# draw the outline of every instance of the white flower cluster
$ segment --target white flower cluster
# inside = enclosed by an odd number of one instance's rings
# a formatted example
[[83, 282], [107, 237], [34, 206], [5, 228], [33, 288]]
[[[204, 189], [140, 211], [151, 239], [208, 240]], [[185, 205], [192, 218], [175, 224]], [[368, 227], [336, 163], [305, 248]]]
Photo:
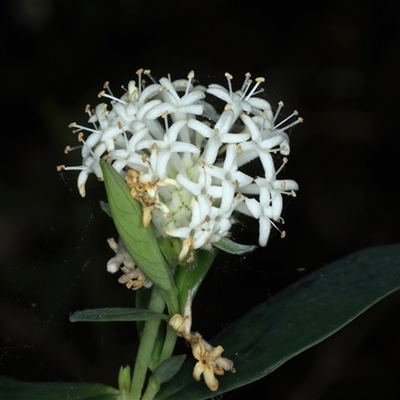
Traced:
[[[263, 91], [259, 87], [265, 78], [256, 78], [254, 83], [249, 73], [245, 74], [245, 79], [240, 90], [232, 91], [232, 75], [226, 74], [227, 88], [217, 84], [211, 84], [207, 87], [195, 84], [193, 71], [188, 74], [187, 79], [172, 80], [165, 77], [156, 82], [147, 70], [137, 70], [138, 82], [130, 81], [121, 98], [115, 97], [106, 83], [99, 97], [111, 99], [111, 110], [106, 103], [98, 104], [93, 111], [89, 105], [85, 108], [93, 128], [71, 124], [81, 143], [82, 165], [75, 167], [59, 166], [59, 170], [79, 170], [78, 187], [81, 195], [85, 197], [85, 184], [89, 174], [94, 173], [99, 180], [103, 179], [99, 161], [105, 159], [126, 178], [133, 197], [137, 198], [142, 204], [144, 212], [144, 225], [152, 221], [159, 234], [181, 238], [183, 243], [180, 259], [184, 259], [192, 251], [199, 248], [209, 248], [223, 237], [227, 236], [234, 221], [232, 214], [238, 211], [259, 220], [259, 245], [266, 246], [272, 224], [281, 220], [283, 194], [295, 195], [298, 185], [294, 180], [278, 180], [277, 175], [287, 161], [286, 157], [290, 152], [287, 130], [301, 121], [296, 112], [281, 122], [276, 123], [283, 102], [274, 114], [267, 100], [255, 96]], [[257, 158], [261, 161], [264, 176], [252, 177], [241, 170], [244, 165]], [[282, 165], [276, 170], [273, 156], [278, 153], [284, 156]], [[213, 106], [221, 100], [226, 104], [221, 113]], [[146, 86], [142, 75], [148, 76], [152, 83]], [[85, 140], [82, 131], [88, 132], [89, 136]]]

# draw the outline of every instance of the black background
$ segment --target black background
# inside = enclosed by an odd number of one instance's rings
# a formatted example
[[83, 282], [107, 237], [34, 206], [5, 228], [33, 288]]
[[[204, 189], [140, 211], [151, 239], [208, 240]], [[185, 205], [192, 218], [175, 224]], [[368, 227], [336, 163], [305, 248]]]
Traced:
[[[79, 165], [79, 154], [63, 155], [64, 146], [76, 144], [67, 125], [72, 121], [86, 123], [85, 104], [95, 105], [104, 80], [109, 80], [115, 93], [133, 77], [138, 68], [150, 68], [156, 78], [171, 72], [173, 78], [183, 78], [192, 68], [202, 83], [224, 83], [223, 74], [230, 71], [239, 87], [246, 72], [265, 77], [266, 96], [273, 106], [283, 99], [287, 116], [296, 108], [306, 122], [291, 132], [291, 156], [284, 174], [300, 183], [298, 197], [286, 203], [285, 214], [287, 238], [282, 241], [275, 232], [266, 249], [261, 249], [246, 258], [219, 257], [195, 301], [195, 327], [208, 339], [243, 313], [309, 272], [360, 248], [399, 241], [399, 197], [398, 180], [400, 65], [399, 4], [385, 1], [288, 2], [176, 1], [13, 0], [1, 3], [1, 80], [0, 281], [0, 373], [25, 381], [95, 381], [115, 385], [118, 366], [132, 362], [135, 350], [131, 343], [136, 330], [131, 324], [69, 325], [68, 314], [82, 308], [132, 305], [132, 294], [116, 283], [116, 278], [106, 273], [105, 264], [112, 255], [105, 240], [116, 233], [111, 222], [99, 208], [99, 199], [104, 199], [104, 187], [90, 176], [85, 200], [76, 191], [76, 172], [56, 173], [56, 164]], [[294, 359], [260, 381], [223, 396], [224, 399], [240, 399], [258, 390], [268, 399], [397, 399], [400, 394], [397, 383], [400, 372], [400, 296], [395, 293], [330, 339]], [[248, 221], [235, 232], [237, 240], [250, 241], [257, 239], [257, 225]]]

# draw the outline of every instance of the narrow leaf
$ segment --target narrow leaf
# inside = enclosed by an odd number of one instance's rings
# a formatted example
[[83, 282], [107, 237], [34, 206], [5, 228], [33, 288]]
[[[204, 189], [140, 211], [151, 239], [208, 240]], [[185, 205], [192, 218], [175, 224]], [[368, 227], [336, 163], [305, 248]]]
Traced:
[[119, 234], [129, 253], [138, 266], [151, 281], [162, 289], [170, 292], [174, 290], [174, 285], [171, 272], [161, 252], [151, 225], [150, 223], [145, 229], [142, 224], [142, 208], [138, 201], [132, 198], [128, 187], [125, 181], [111, 165], [104, 161], [101, 163], [109, 205], [113, 219]]
[[20, 382], [4, 377], [0, 377], [0, 400], [7, 400], [79, 400], [117, 400], [119, 396], [118, 390], [108, 386], [99, 384], [69, 383], [37, 382]]
[[213, 246], [217, 248], [230, 254], [239, 255], [243, 255], [253, 251], [258, 247], [254, 245], [246, 245], [237, 243], [225, 237], [224, 237], [218, 242], [213, 244]]
[[168, 316], [145, 309], [127, 308], [99, 308], [95, 309], [89, 309], [77, 312], [70, 316], [70, 322], [106, 322], [141, 321], [145, 321], [153, 319], [161, 319], [168, 320]]
[[175, 276], [175, 281], [178, 291], [180, 312], [182, 315], [185, 305], [190, 290], [193, 298], [197, 292], [216, 256], [217, 252], [216, 250], [211, 252], [206, 250], [196, 250], [195, 261], [194, 266], [189, 266], [185, 264], [182, 264], [178, 266]]
[[152, 375], [150, 379], [154, 381], [158, 386], [172, 379], [175, 374], [179, 371], [187, 355], [177, 355], [179, 356], [174, 356], [167, 359], [160, 364], [157, 368]]
[[228, 373], [218, 378], [220, 385], [218, 391], [210, 392], [203, 382], [194, 382], [191, 375], [194, 361], [186, 362], [182, 369], [172, 380], [162, 387], [155, 399], [160, 400], [200, 400], [209, 398], [252, 382], [265, 376], [293, 357], [329, 337], [381, 299], [400, 288], [400, 245], [376, 247], [360, 251], [330, 264], [307, 276], [271, 298], [228, 327], [209, 342], [213, 345], [222, 345], [226, 351], [222, 354], [235, 362], [236, 374]]

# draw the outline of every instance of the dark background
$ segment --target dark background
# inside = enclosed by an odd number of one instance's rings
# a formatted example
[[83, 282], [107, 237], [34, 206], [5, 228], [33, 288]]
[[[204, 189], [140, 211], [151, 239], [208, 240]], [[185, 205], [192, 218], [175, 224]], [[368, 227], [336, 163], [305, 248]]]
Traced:
[[[266, 96], [273, 106], [283, 99], [287, 116], [296, 108], [306, 122], [291, 132], [291, 157], [284, 174], [300, 183], [298, 197], [286, 203], [285, 214], [287, 237], [284, 241], [275, 233], [266, 249], [260, 249], [247, 258], [219, 257], [195, 301], [196, 328], [208, 339], [243, 313], [309, 272], [358, 249], [374, 245], [400, 241], [398, 180], [400, 65], [399, 4], [385, 1], [288, 2], [178, 1], [17, 0], [1, 2], [1, 95], [0, 266], [0, 373], [23, 381], [96, 381], [115, 385], [118, 366], [132, 362], [135, 350], [131, 344], [135, 331], [133, 324], [68, 324], [68, 314], [82, 308], [132, 305], [132, 293], [116, 283], [116, 278], [106, 272], [105, 264], [112, 255], [105, 239], [116, 235], [110, 219], [99, 209], [99, 200], [105, 198], [103, 186], [90, 176], [85, 200], [78, 196], [75, 172], [56, 173], [56, 164], [79, 165], [79, 154], [63, 155], [64, 146], [76, 144], [67, 125], [72, 121], [86, 123], [85, 104], [95, 105], [104, 80], [109, 80], [114, 91], [135, 77], [137, 68], [150, 68], [157, 78], [171, 72], [173, 78], [182, 78], [193, 68], [202, 83], [224, 83], [223, 74], [230, 71], [239, 87], [246, 72], [265, 77]], [[261, 381], [223, 396], [224, 400], [241, 399], [259, 388], [267, 399], [396, 399], [400, 394], [398, 379], [400, 372], [400, 295], [395, 293], [330, 339], [290, 361]], [[240, 227], [235, 234], [238, 240], [257, 237], [257, 225], [249, 222], [249, 228]]]

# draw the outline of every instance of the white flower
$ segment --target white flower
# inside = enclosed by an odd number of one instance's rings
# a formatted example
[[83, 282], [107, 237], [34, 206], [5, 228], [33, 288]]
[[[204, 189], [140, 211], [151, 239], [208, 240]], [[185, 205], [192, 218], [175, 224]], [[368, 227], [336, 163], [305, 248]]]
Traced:
[[[283, 121], [277, 122], [283, 103], [273, 112], [269, 103], [258, 95], [263, 91], [260, 87], [265, 78], [256, 78], [254, 83], [248, 72], [240, 90], [234, 91], [232, 85], [232, 76], [226, 73], [227, 88], [217, 84], [211, 84], [207, 87], [197, 85], [192, 70], [185, 79], [173, 80], [164, 76], [157, 83], [148, 70], [139, 69], [137, 83], [130, 81], [122, 97], [118, 98], [111, 91], [107, 82], [99, 96], [109, 100], [110, 104], [101, 103], [93, 109], [87, 106], [85, 110], [93, 127], [89, 128], [75, 123], [71, 124], [81, 143], [82, 164], [75, 167], [59, 166], [59, 170], [79, 170], [78, 187], [81, 195], [85, 197], [85, 185], [89, 174], [94, 173], [99, 180], [103, 179], [99, 160], [104, 159], [126, 178], [132, 194], [143, 205], [143, 224], [153, 223], [158, 235], [178, 237], [182, 240], [181, 260], [185, 259], [195, 250], [201, 248], [209, 249], [224, 236], [228, 236], [234, 219], [233, 213], [240, 212], [258, 219], [260, 224], [259, 245], [266, 246], [271, 228], [282, 220], [283, 194], [295, 195], [298, 185], [292, 180], [284, 180], [276, 178], [282, 168], [275, 169], [276, 157], [286, 156], [290, 153], [288, 130], [302, 120], [295, 112]], [[251, 176], [242, 169], [244, 165], [256, 159], [260, 161], [263, 169], [258, 176]], [[226, 103], [222, 110], [217, 110], [215, 105], [222, 100]], [[146, 87], [142, 75], [146, 76], [152, 81]], [[115, 262], [108, 268], [117, 269]], [[83, 138], [83, 131], [89, 135]]]

